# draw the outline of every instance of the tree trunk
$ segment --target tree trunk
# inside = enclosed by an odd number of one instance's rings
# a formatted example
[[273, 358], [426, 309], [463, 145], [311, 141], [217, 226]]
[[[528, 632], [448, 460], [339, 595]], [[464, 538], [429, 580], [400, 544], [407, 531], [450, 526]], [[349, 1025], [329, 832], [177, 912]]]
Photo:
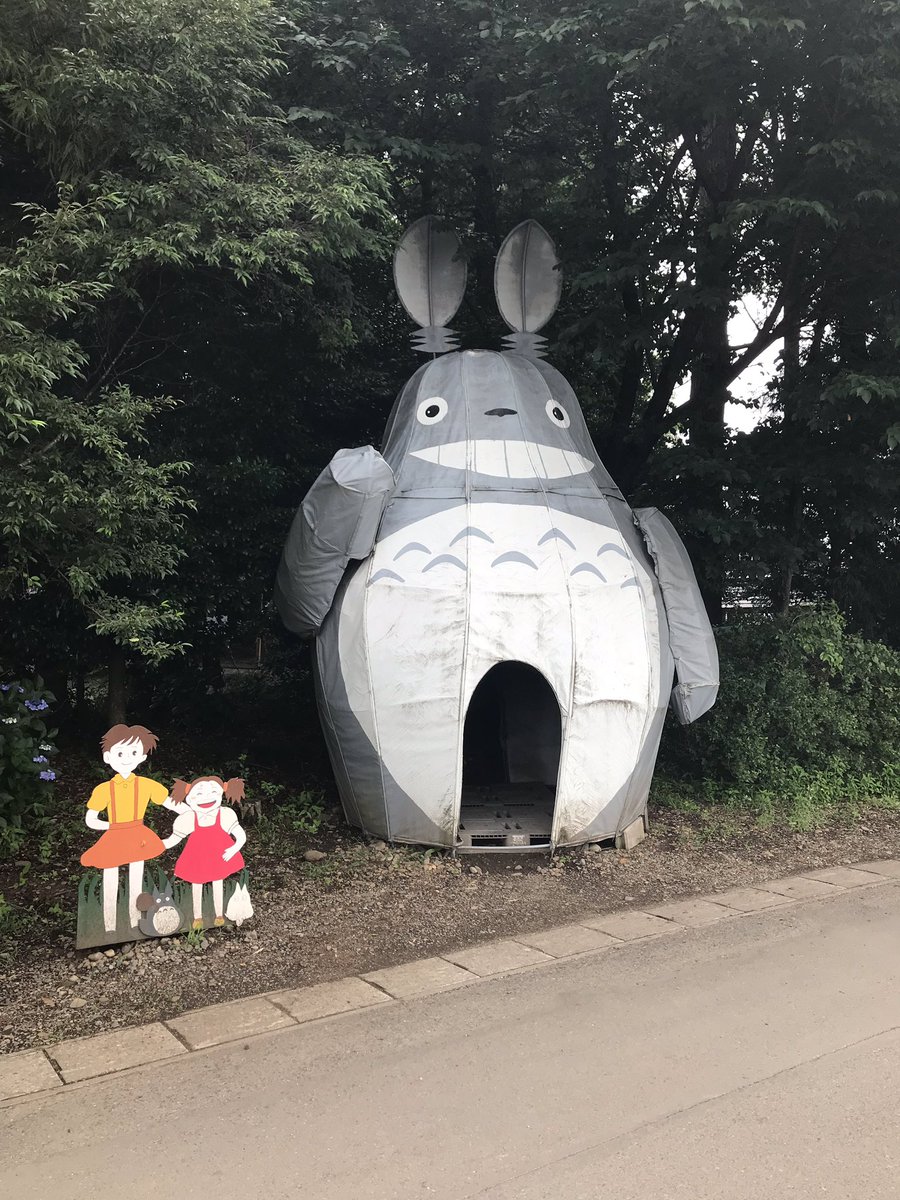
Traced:
[[697, 569], [698, 581], [710, 620], [714, 624], [722, 624], [725, 577], [720, 541], [713, 536], [716, 526], [723, 528], [726, 520], [725, 490], [721, 479], [716, 477], [715, 463], [721, 461], [726, 443], [725, 407], [729, 394], [725, 381], [730, 363], [727, 307], [711, 310], [704, 318], [700, 350], [691, 372], [689, 437], [692, 454], [702, 469], [692, 483], [696, 509], [707, 531], [693, 537], [692, 558]]
[[698, 471], [691, 485], [695, 501], [698, 530], [688, 543], [709, 617], [713, 625], [722, 623], [725, 571], [722, 556], [723, 541], [715, 535], [724, 532], [727, 518], [724, 465], [726, 442], [725, 406], [729, 398], [728, 384], [731, 370], [731, 353], [728, 335], [729, 310], [734, 288], [731, 273], [733, 248], [723, 229], [713, 236], [712, 227], [721, 221], [722, 205], [733, 197], [733, 174], [738, 130], [733, 119], [722, 118], [714, 122], [696, 142], [693, 152], [695, 167], [706, 193], [706, 230], [697, 256], [696, 279], [698, 291], [703, 298], [695, 353], [692, 361], [688, 424], [690, 451]]
[[784, 616], [789, 610], [794, 579], [800, 558], [800, 549], [798, 545], [802, 528], [804, 497], [803, 485], [796, 476], [791, 483], [785, 506], [785, 533], [787, 547], [775, 597], [774, 610], [777, 615]]
[[713, 625], [722, 623], [725, 573], [722, 561], [722, 542], [714, 534], [723, 530], [726, 522], [725, 490], [720, 469], [726, 445], [725, 407], [729, 397], [727, 382], [731, 364], [728, 326], [731, 285], [728, 270], [727, 242], [708, 238], [699, 258], [697, 271], [698, 287], [718, 300], [708, 303], [702, 315], [691, 372], [689, 407], [689, 443], [696, 470], [691, 484], [698, 529], [690, 540], [689, 547], [708, 614]]
[[47, 670], [44, 681], [47, 688], [53, 695], [55, 699], [54, 708], [54, 716], [57, 721], [65, 721], [70, 713], [68, 682], [68, 673], [56, 665]]
[[777, 582], [773, 607], [776, 614], [782, 616], [788, 612], [794, 579], [801, 555], [800, 541], [804, 501], [804, 490], [799, 466], [800, 454], [796, 390], [800, 380], [800, 343], [801, 323], [796, 304], [791, 300], [786, 302], [786, 329], [782, 356], [783, 366], [782, 386], [784, 418], [783, 441], [786, 450], [784, 470], [790, 473], [790, 484], [785, 502], [784, 523], [785, 551]]
[[470, 282], [466, 300], [482, 329], [490, 329], [496, 322], [496, 308], [494, 296], [494, 273], [495, 259], [501, 238], [494, 156], [494, 143], [496, 120], [497, 86], [494, 81], [480, 81], [471, 113], [473, 124], [471, 133], [472, 141], [480, 147], [471, 169], [473, 202], [472, 215], [475, 240], [470, 265]]
[[108, 662], [107, 719], [111, 726], [126, 721], [127, 709], [127, 689], [126, 652], [124, 647], [114, 643], [111, 649]]
[[[633, 480], [627, 472], [626, 441], [637, 406], [644, 370], [644, 352], [635, 337], [642, 320], [640, 293], [633, 279], [625, 278], [619, 289], [622, 325], [626, 343], [613, 415], [602, 441], [601, 452], [604, 462], [622, 487], [629, 491]], [[634, 244], [622, 180], [621, 162], [623, 141], [608, 89], [602, 89], [598, 98], [600, 128], [596, 156], [595, 172], [606, 207], [614, 252], [624, 255], [631, 251]]]
[[74, 694], [73, 723], [79, 736], [83, 736], [88, 730], [88, 709], [86, 688], [87, 676], [84, 660], [79, 659], [76, 665], [73, 684]]
[[[423, 123], [428, 144], [433, 144], [437, 140], [438, 118], [435, 81], [439, 73], [433, 60], [429, 59], [425, 66], [425, 85], [423, 91]], [[422, 215], [432, 214], [435, 206], [434, 185], [434, 163], [432, 159], [425, 158], [419, 172]]]

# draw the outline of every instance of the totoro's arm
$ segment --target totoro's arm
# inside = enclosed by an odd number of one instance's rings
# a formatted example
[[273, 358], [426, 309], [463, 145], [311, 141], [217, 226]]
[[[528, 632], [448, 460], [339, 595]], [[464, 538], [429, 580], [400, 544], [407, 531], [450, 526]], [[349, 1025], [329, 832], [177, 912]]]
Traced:
[[655, 508], [634, 509], [634, 517], [650, 553], [662, 593], [669, 630], [669, 642], [675, 663], [678, 682], [672, 692], [671, 703], [681, 724], [691, 723], [710, 709], [715, 703], [719, 687], [719, 662], [714, 635], [688, 554], [677, 532], [667, 518]]
[[286, 628], [305, 638], [317, 634], [331, 607], [335, 594], [350, 560], [363, 560], [372, 552], [383, 512], [394, 487], [394, 477], [390, 467], [372, 446], [338, 451], [310, 489], [297, 512], [287, 538], [276, 578], [275, 603]]

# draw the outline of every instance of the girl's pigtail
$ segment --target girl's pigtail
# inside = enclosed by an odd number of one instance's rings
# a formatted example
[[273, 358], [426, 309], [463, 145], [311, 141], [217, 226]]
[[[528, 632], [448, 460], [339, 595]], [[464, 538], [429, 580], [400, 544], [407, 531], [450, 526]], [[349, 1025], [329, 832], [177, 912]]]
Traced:
[[189, 786], [184, 780], [176, 779], [173, 784], [171, 792], [172, 801], [177, 804], [183, 803], [189, 790]]
[[245, 791], [244, 780], [240, 778], [232, 778], [225, 783], [224, 788], [224, 796], [227, 801], [234, 803], [241, 803], [244, 799]]

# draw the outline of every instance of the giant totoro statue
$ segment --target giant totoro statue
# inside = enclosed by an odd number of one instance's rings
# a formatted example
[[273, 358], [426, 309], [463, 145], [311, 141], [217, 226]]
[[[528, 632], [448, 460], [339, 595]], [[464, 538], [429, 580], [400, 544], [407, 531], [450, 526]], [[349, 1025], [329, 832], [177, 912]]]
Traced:
[[669, 521], [655, 509], [631, 510], [596, 454], [575, 394], [561, 374], [542, 360], [540, 331], [558, 304], [561, 280], [552, 240], [536, 222], [526, 221], [510, 233], [497, 256], [494, 288], [501, 313], [512, 330], [505, 351], [454, 350], [454, 336], [446, 327], [462, 301], [467, 276], [456, 236], [427, 216], [409, 227], [395, 253], [394, 276], [400, 299], [419, 328], [414, 343], [431, 357], [402, 388], [387, 424], [382, 455], [371, 447], [339, 451], [309, 491], [293, 521], [278, 572], [275, 602], [288, 629], [315, 638], [315, 676], [321, 718], [347, 819], [369, 833], [393, 841], [459, 848], [562, 846], [615, 837], [643, 818], [667, 704], [684, 724], [707, 712], [718, 694], [718, 663], [714, 639], [687, 554]]

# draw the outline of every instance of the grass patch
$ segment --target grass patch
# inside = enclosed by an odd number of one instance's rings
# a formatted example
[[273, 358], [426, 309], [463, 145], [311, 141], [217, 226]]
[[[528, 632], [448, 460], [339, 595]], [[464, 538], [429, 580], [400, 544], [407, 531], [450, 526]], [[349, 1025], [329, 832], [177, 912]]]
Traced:
[[786, 828], [796, 832], [805, 832], [832, 826], [850, 826], [864, 819], [868, 810], [900, 811], [900, 788], [894, 772], [878, 777], [869, 775], [850, 782], [829, 772], [794, 773], [781, 789], [766, 788], [750, 789], [706, 780], [692, 781], [658, 775], [653, 784], [650, 803], [697, 820], [710, 833], [737, 832], [748, 818], [760, 829]]

